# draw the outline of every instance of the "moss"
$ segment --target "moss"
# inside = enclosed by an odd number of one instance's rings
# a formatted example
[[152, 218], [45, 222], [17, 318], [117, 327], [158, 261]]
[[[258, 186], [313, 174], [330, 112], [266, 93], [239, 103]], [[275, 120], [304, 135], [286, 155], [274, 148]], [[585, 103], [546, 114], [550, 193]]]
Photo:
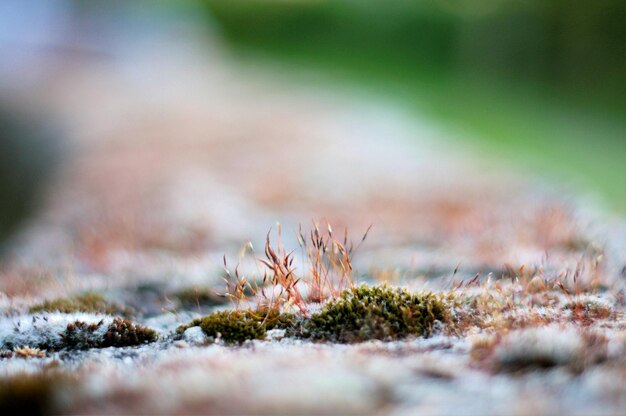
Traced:
[[202, 288], [198, 287], [190, 287], [169, 295], [169, 297], [178, 301], [183, 308], [193, 308], [199, 306], [209, 307], [223, 305], [229, 302], [228, 298], [217, 294], [210, 288], [206, 287]]
[[62, 334], [62, 347], [66, 349], [82, 349], [132, 346], [139, 345], [155, 341], [158, 337], [156, 332], [149, 328], [133, 323], [127, 319], [115, 318], [109, 325], [103, 335], [99, 334], [103, 321], [97, 323], [89, 324], [79, 321], [69, 324], [66, 329]]
[[61, 335], [62, 339], [61, 344], [65, 349], [86, 349], [99, 347], [101, 340], [99, 336], [96, 333], [102, 325], [103, 321], [96, 323], [88, 324], [81, 321], [77, 321], [67, 325], [66, 330]]
[[139, 345], [156, 341], [158, 337], [157, 333], [151, 329], [131, 322], [130, 320], [126, 319], [115, 318], [108, 328], [103, 341], [101, 347], [119, 347]]
[[41, 374], [37, 374], [19, 373], [6, 378], [0, 379], [0, 414], [9, 415], [17, 414], [32, 415], [42, 415], [59, 413], [61, 409], [59, 409], [55, 402], [55, 391], [67, 382], [64, 378], [58, 375], [53, 375], [45, 373]]
[[223, 311], [210, 314], [200, 321], [199, 325], [206, 335], [213, 338], [220, 338], [227, 343], [242, 343], [247, 340], [252, 339], [265, 339], [266, 331], [265, 327], [256, 320], [251, 317], [244, 311]]
[[239, 344], [252, 339], [264, 339], [268, 330], [277, 329], [285, 329], [288, 336], [297, 336], [315, 340], [347, 343], [364, 341], [372, 339], [389, 340], [400, 339], [409, 336], [424, 336], [430, 333], [436, 321], [450, 322], [448, 308], [443, 299], [431, 293], [414, 294], [402, 289], [393, 289], [386, 286], [377, 286], [371, 287], [363, 285], [351, 290], [344, 291], [339, 298], [330, 301], [309, 318], [300, 317], [289, 313], [281, 313], [278, 309], [268, 308], [215, 312], [179, 327], [176, 332], [180, 335], [190, 327], [199, 326], [207, 336], [232, 344]]
[[181, 326], [177, 329], [177, 333], [181, 334], [190, 327], [199, 326], [208, 337], [215, 339], [220, 339], [229, 344], [240, 344], [248, 340], [255, 339], [264, 339], [266, 335], [266, 330], [279, 329], [287, 329], [292, 328], [295, 324], [295, 315], [287, 313], [281, 313], [278, 309], [268, 308], [268, 309], [221, 311], [212, 313], [202, 318], [198, 318], [186, 325]]
[[59, 298], [43, 302], [33, 306], [28, 310], [32, 313], [45, 312], [53, 312], [57, 311], [63, 313], [73, 313], [77, 312], [96, 313], [100, 313], [112, 315], [117, 315], [128, 316], [132, 315], [132, 310], [123, 307], [117, 304], [108, 301], [99, 294], [91, 292], [64, 298]]
[[339, 298], [330, 301], [303, 323], [302, 336], [315, 340], [331, 341], [345, 343], [359, 342], [373, 339], [384, 340], [393, 340], [413, 336], [428, 335], [431, 331], [435, 321], [448, 322], [447, 308], [441, 299], [430, 293], [414, 294], [402, 289], [394, 289], [385, 285], [377, 286], [361, 285], [355, 288], [344, 291]]

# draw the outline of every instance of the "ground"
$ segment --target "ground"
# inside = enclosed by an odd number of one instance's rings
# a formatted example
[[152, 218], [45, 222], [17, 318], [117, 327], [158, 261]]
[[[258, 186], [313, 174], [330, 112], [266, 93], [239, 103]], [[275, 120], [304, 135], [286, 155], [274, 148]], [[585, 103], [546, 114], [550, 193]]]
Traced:
[[[322, 85], [297, 86], [279, 72], [257, 74], [235, 65], [217, 46], [204, 53], [182, 51], [153, 66], [162, 56], [129, 46], [122, 58], [69, 65], [46, 82], [45, 94], [36, 99], [65, 124], [68, 154], [63, 168], [51, 183], [42, 209], [11, 242], [9, 257], [2, 266], [0, 317], [2, 391], [0, 409], [36, 403], [37, 411], [70, 413], [361, 414], [622, 414], [626, 408], [625, 227], [623, 221], [536, 175], [463, 148], [449, 137], [459, 134], [413, 118], [379, 99], [329, 91]], [[300, 226], [306, 239], [312, 229], [342, 241], [345, 228], [357, 247], [349, 258], [353, 268], [347, 283], [390, 284], [416, 293], [427, 290], [447, 298], [448, 319], [434, 324], [428, 334], [393, 341], [373, 340], [351, 344], [307, 340], [273, 329], [264, 338], [233, 346], [206, 336], [197, 326], [176, 336], [176, 328], [211, 311], [235, 307], [225, 298], [224, 268], [259, 281], [267, 267], [253, 258], [262, 257], [267, 232], [276, 247], [280, 235], [285, 254], [294, 249], [294, 262], [304, 295], [312, 273], [298, 237]], [[102, 295], [104, 310], [45, 312], [37, 304], [87, 292]], [[291, 302], [279, 306], [294, 313], [312, 314], [319, 307], [304, 299], [304, 312]], [[131, 347], [102, 342], [116, 321], [116, 330]], [[23, 373], [33, 374], [40, 403], [31, 401], [34, 394]], [[123, 325], [109, 313], [132, 320]], [[75, 349], [76, 344], [106, 348]]]

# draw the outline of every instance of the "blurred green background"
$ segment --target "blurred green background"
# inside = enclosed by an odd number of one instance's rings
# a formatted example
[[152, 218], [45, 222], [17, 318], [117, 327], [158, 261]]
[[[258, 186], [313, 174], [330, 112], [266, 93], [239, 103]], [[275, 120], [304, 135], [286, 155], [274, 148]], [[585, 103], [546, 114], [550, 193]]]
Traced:
[[219, 30], [237, 57], [252, 63], [265, 59], [301, 75], [312, 71], [338, 86], [363, 88], [391, 99], [423, 117], [428, 117], [455, 132], [459, 140], [510, 164], [512, 168], [548, 176], [598, 196], [619, 213], [626, 213], [626, 103], [625, 2], [621, 0], [470, 0], [380, 1], [358, 0], [203, 0], [197, 3], [205, 12], [209, 22]]

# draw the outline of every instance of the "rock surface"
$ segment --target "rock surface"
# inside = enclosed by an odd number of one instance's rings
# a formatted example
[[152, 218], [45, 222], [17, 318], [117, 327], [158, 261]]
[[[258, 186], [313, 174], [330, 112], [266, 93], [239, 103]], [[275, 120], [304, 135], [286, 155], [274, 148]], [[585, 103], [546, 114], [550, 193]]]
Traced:
[[[49, 82], [43, 102], [65, 125], [75, 151], [57, 182], [50, 188], [44, 207], [12, 243], [10, 257], [2, 266], [2, 343], [13, 330], [4, 323], [29, 320], [28, 307], [42, 300], [90, 290], [121, 299], [141, 299], [136, 321], [160, 331], [160, 341], [135, 347], [49, 352], [43, 357], [0, 359], [0, 377], [7, 380], [25, 373], [51, 373], [69, 376], [55, 384], [51, 409], [65, 413], [366, 414], [620, 414], [626, 407], [626, 323], [624, 312], [625, 227], [622, 222], [605, 213], [582, 209], [580, 203], [555, 188], [454, 145], [453, 135], [419, 120], [410, 120], [388, 104], [363, 101], [281, 79], [276, 75], [251, 73], [229, 61], [217, 48], [204, 54], [196, 51], [167, 58], [167, 44], [157, 56], [133, 45], [124, 60], [69, 67]], [[183, 341], [170, 338], [176, 327], [200, 315], [201, 307], [183, 308], [166, 294], [172, 289], [194, 286], [223, 287], [223, 254], [247, 273], [256, 273], [249, 261], [251, 249], [259, 256], [268, 229], [280, 221], [284, 246], [297, 249], [298, 223], [307, 229], [311, 220], [331, 223], [336, 234], [348, 227], [356, 243], [371, 223], [373, 229], [352, 260], [360, 280], [444, 291], [457, 287], [468, 299], [454, 311], [458, 328], [442, 328], [430, 338], [342, 345], [310, 342], [286, 337], [275, 329], [265, 341], [250, 341], [239, 347], [209, 344], [198, 326], [184, 331]], [[586, 306], [565, 308], [578, 294], [593, 296], [606, 307], [608, 315], [591, 314]]]

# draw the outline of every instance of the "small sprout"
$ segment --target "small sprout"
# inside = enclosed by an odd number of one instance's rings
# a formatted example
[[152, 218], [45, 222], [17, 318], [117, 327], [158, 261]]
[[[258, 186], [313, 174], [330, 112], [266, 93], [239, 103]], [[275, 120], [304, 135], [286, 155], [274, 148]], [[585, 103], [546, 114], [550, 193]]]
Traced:
[[129, 316], [133, 314], [130, 309], [108, 301], [102, 295], [95, 293], [85, 293], [80, 295], [64, 298], [59, 298], [41, 303], [33, 306], [29, 309], [30, 313], [49, 312], [74, 313], [78, 312], [93, 313], [100, 313], [112, 315], [116, 315]]
[[303, 323], [303, 336], [316, 340], [322, 340], [346, 343], [360, 342], [373, 339], [384, 340], [392, 340], [404, 338], [410, 336], [428, 336], [436, 322], [449, 322], [447, 308], [443, 300], [430, 293], [414, 294], [402, 289], [393, 289], [385, 285], [375, 286], [360, 285], [352, 289], [345, 290], [339, 298], [330, 301]]

